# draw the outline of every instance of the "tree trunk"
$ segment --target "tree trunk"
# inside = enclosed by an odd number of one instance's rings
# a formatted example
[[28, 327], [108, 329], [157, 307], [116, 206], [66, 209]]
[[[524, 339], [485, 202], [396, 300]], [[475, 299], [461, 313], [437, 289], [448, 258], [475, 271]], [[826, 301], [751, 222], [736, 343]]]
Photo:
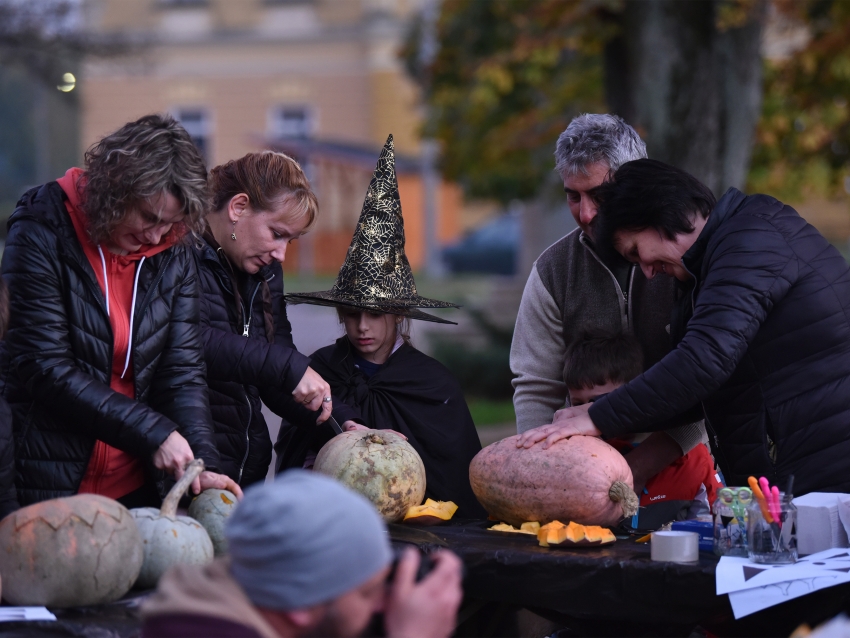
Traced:
[[607, 96], [610, 108], [636, 127], [647, 144], [649, 156], [687, 170], [709, 186], [718, 196], [731, 186], [742, 188], [747, 176], [755, 127], [760, 114], [762, 90], [762, 69], [760, 42], [765, 13], [765, 0], [754, 2], [743, 25], [720, 30], [715, 23], [720, 0], [645, 0], [628, 3], [622, 15], [622, 35], [608, 45], [605, 55]]

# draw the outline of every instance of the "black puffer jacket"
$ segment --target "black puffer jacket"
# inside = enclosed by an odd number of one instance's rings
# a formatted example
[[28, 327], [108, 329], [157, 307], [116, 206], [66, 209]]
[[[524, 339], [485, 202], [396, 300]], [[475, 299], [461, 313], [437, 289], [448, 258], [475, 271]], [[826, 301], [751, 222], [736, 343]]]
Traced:
[[213, 442], [199, 323], [199, 288], [195, 264], [189, 248], [180, 244], [143, 261], [139, 274], [134, 329], [131, 339], [136, 401], [109, 388], [112, 365], [112, 333], [100, 286], [77, 238], [64, 202], [65, 194], [55, 181], [26, 192], [8, 223], [9, 232], [1, 267], [10, 291], [10, 328], [6, 338], [10, 362], [4, 393], [12, 409], [15, 439], [18, 497], [22, 505], [76, 493], [97, 439], [148, 461], [172, 431], [178, 430], [210, 470], [218, 470], [218, 455]]
[[[286, 312], [281, 264], [275, 262], [253, 276], [242, 273], [234, 277], [225, 256], [219, 254], [207, 239], [196, 246], [195, 254], [202, 283], [203, 297], [201, 309], [211, 406], [223, 472], [243, 486], [265, 479], [271, 461], [272, 445], [267, 425], [261, 411], [261, 402], [266, 404], [272, 411], [299, 426], [313, 428], [318, 414], [309, 411], [295, 401], [291, 394], [303, 376], [310, 360], [295, 349]], [[334, 409], [337, 419], [347, 420], [351, 416]], [[239, 302], [234, 294], [234, 281], [239, 287]], [[263, 281], [268, 285], [267, 297], [264, 302]]]
[[641, 431], [701, 401], [719, 442], [718, 460], [730, 485], [745, 485], [748, 475], [765, 476], [783, 488], [789, 475], [796, 475], [795, 492], [850, 491], [850, 269], [841, 254], [791, 208], [766, 195], [747, 196], [731, 188], [717, 204], [698, 238], [682, 260], [696, 280], [690, 303], [692, 313], [679, 346], [644, 374], [591, 406], [589, 414], [599, 429], [608, 436]]
[[12, 421], [11, 411], [6, 401], [0, 395], [0, 520], [19, 507], [16, 498], [14, 451]]

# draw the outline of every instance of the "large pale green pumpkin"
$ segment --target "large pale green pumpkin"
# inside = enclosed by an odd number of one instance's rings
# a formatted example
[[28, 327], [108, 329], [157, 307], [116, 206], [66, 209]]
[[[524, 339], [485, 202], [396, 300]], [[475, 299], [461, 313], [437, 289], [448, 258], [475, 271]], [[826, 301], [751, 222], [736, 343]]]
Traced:
[[29, 606], [73, 607], [108, 603], [118, 599], [131, 588], [142, 566], [143, 552], [138, 528], [128, 510], [118, 502], [103, 496], [87, 494], [49, 500], [31, 505], [6, 516], [0, 523], [0, 571], [3, 581], [3, 598], [12, 605]]
[[224, 533], [225, 524], [237, 505], [237, 499], [235, 495], [227, 490], [215, 489], [209, 489], [204, 491], [191, 502], [187, 513], [202, 525], [209, 535], [213, 545], [215, 557], [227, 554], [227, 542]]
[[410, 507], [420, 505], [425, 495], [426, 483], [425, 468], [417, 452], [401, 435], [389, 430], [358, 430], [337, 435], [322, 447], [315, 461], [314, 470], [335, 478], [364, 496], [372, 502], [387, 522], [400, 521]]
[[178, 503], [193, 481], [204, 469], [203, 460], [196, 459], [188, 465], [184, 474], [176, 483], [164, 500], [161, 509], [149, 508], [139, 508], [131, 510], [139, 529], [144, 550], [144, 561], [135, 587], [145, 589], [155, 587], [163, 573], [173, 565], [178, 564], [205, 565], [211, 563], [214, 557], [213, 544], [206, 530], [194, 519], [188, 516], [177, 516]]

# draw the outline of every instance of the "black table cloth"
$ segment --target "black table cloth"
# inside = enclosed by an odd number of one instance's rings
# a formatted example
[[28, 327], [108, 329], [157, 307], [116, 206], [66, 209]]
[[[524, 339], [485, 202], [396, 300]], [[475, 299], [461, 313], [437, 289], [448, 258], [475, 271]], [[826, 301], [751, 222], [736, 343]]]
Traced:
[[457, 553], [465, 565], [464, 591], [467, 598], [523, 607], [568, 626], [575, 618], [583, 628], [598, 626], [601, 633], [587, 635], [608, 635], [604, 628], [617, 627], [620, 633], [628, 627], [638, 635], [657, 635], [660, 626], [670, 626], [670, 635], [689, 635], [688, 628], [700, 625], [719, 635], [760, 636], [787, 636], [804, 621], [814, 626], [842, 611], [850, 610], [850, 584], [829, 588], [787, 602], [735, 621], [727, 595], [715, 595], [715, 569], [719, 559], [711, 553], [701, 552], [698, 563], [682, 564], [651, 561], [649, 544], [637, 544], [634, 537], [619, 539], [613, 544], [597, 547], [540, 547], [535, 536], [489, 531], [492, 521], [460, 522], [420, 529], [404, 525], [389, 525], [389, 534], [392, 542], [414, 544], [427, 554], [441, 547]]

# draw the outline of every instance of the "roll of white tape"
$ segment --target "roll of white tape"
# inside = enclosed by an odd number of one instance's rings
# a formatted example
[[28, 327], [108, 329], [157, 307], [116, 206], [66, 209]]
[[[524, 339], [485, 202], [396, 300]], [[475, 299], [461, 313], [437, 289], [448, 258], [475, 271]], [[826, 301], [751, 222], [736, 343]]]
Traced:
[[652, 533], [651, 540], [651, 560], [656, 561], [662, 561], [686, 563], [698, 561], [699, 551], [698, 544], [699, 536], [696, 532], [678, 531], [660, 531]]

